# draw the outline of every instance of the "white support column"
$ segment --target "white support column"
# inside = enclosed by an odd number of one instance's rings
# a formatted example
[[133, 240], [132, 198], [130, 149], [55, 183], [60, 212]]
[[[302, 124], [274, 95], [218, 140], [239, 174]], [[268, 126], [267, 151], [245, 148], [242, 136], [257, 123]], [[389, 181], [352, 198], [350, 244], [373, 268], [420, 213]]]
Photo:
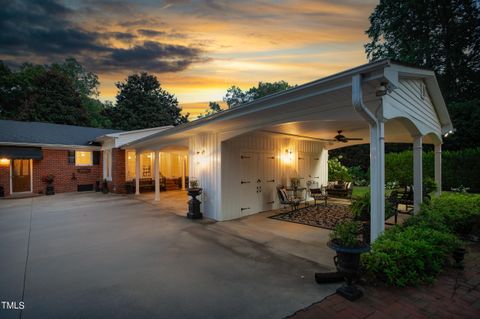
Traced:
[[414, 213], [419, 212], [421, 204], [423, 200], [423, 172], [422, 157], [423, 153], [422, 146], [422, 136], [415, 136], [413, 144], [413, 165], [414, 195]]
[[435, 155], [434, 159], [435, 175], [435, 181], [437, 185], [437, 187], [436, 196], [440, 196], [442, 191], [442, 151], [441, 144], [439, 144], [434, 146], [434, 151]]
[[140, 152], [137, 150], [136, 149], [135, 156], [135, 184], [136, 186], [135, 191], [135, 195], [139, 195], [140, 193], [140, 160], [141, 152]]
[[370, 125], [370, 178], [371, 192], [370, 196], [371, 206], [370, 234], [372, 243], [384, 230], [385, 224], [385, 196], [384, 183], [385, 179], [384, 174], [384, 126], [383, 122], [380, 122], [376, 125]]
[[186, 158], [183, 154], [181, 158], [182, 160], [182, 190], [185, 190], [185, 178], [186, 162]]
[[155, 151], [154, 154], [154, 167], [155, 187], [155, 195], [154, 199], [155, 201], [159, 201], [160, 199], [160, 175], [159, 171], [160, 165], [160, 153], [159, 151]]

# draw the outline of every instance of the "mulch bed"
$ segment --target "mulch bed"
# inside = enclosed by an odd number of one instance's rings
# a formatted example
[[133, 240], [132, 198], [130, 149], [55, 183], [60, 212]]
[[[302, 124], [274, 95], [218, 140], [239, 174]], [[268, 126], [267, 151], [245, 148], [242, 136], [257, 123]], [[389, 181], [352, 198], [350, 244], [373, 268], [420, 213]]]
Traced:
[[325, 206], [321, 204], [316, 206], [309, 206], [296, 210], [275, 215], [268, 217], [273, 219], [311, 226], [333, 230], [336, 224], [348, 219], [352, 219], [352, 215], [350, 211], [350, 207], [348, 205], [330, 204], [330, 203]]

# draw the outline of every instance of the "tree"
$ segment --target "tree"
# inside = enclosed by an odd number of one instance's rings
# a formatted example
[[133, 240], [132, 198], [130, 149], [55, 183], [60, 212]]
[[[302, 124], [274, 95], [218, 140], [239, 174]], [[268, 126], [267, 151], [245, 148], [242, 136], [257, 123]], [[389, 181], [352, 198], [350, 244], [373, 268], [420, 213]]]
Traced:
[[250, 96], [247, 96], [245, 92], [243, 92], [240, 88], [236, 86], [233, 86], [228, 89], [227, 90], [226, 94], [223, 99], [227, 104], [229, 108], [232, 108], [239, 105], [250, 102], [254, 99]]
[[205, 114], [201, 113], [203, 114], [198, 115], [197, 119], [198, 118], [201, 118], [209, 116], [219, 112], [222, 110], [220, 106], [217, 102], [209, 102], [209, 107], [205, 112]]
[[247, 103], [260, 98], [292, 88], [288, 83], [282, 80], [277, 82], [259, 82], [257, 88], [255, 86], [244, 92], [239, 87], [235, 86], [230, 87], [227, 91], [226, 95], [223, 99], [227, 104], [229, 108], [231, 108], [242, 104]]
[[35, 76], [32, 81], [33, 86], [30, 93], [18, 110], [17, 119], [25, 121], [36, 121], [75, 125], [88, 125], [89, 121], [87, 113], [83, 107], [81, 98], [70, 79], [62, 73], [52, 69], [41, 73]]
[[480, 11], [476, 0], [423, 0], [419, 1], [407, 0], [381, 0], [370, 17], [371, 27], [366, 31], [371, 41], [364, 46], [368, 57], [372, 61], [384, 58], [390, 58], [424, 67], [433, 68], [437, 75], [442, 89], [445, 95], [447, 102], [468, 100], [476, 97], [480, 88]]
[[145, 73], [129, 75], [127, 79], [124, 83], [118, 82], [116, 85], [119, 91], [116, 97], [116, 106], [105, 109], [115, 129], [130, 130], [170, 125], [177, 125], [188, 121], [188, 115], [181, 115], [181, 108], [178, 107], [178, 102], [175, 96], [162, 89], [156, 76]]
[[[13, 71], [6, 65], [0, 62], [0, 118], [14, 120], [36, 119], [38, 121], [48, 122], [53, 121], [60, 124], [85, 125], [97, 127], [110, 127], [109, 119], [104, 116], [105, 105], [97, 99], [99, 82], [96, 74], [88, 71], [73, 58], [67, 58], [64, 63], [48, 65], [37, 65], [30, 63], [24, 63], [18, 70]], [[64, 102], [80, 100], [82, 111], [78, 111], [76, 105], [62, 105], [55, 103], [61, 110], [56, 116], [42, 111], [43, 104], [36, 105], [35, 103], [44, 103], [45, 98], [40, 98], [47, 84], [52, 96], [61, 96]], [[65, 87], [55, 84], [59, 77], [66, 79]], [[76, 114], [60, 116], [70, 107]], [[83, 116], [86, 112], [87, 119], [85, 123]], [[72, 122], [72, 119], [78, 119], [78, 122]], [[55, 112], [52, 108], [47, 110]], [[52, 75], [52, 79], [47, 78]]]

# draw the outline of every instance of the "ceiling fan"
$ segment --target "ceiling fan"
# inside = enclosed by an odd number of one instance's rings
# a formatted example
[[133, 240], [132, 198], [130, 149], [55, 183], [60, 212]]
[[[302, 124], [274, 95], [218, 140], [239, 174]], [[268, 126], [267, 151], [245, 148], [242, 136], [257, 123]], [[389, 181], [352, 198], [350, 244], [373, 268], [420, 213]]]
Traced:
[[341, 130], [337, 130], [338, 134], [333, 138], [338, 142], [340, 142], [347, 143], [348, 141], [357, 140], [363, 140], [363, 138], [359, 138], [347, 137], [343, 135], [342, 134], [343, 131]]

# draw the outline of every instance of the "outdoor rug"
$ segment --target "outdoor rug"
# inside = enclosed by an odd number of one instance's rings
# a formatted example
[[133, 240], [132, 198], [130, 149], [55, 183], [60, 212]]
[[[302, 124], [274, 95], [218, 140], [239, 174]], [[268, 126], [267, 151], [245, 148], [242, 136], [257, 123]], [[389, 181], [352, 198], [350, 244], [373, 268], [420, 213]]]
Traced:
[[327, 206], [319, 205], [317, 207], [313, 206], [309, 206], [293, 211], [278, 214], [268, 217], [273, 219], [290, 222], [328, 229], [334, 229], [335, 225], [344, 220], [348, 219], [352, 219], [352, 215], [350, 211], [350, 207], [346, 205], [331, 204], [327, 204]]

